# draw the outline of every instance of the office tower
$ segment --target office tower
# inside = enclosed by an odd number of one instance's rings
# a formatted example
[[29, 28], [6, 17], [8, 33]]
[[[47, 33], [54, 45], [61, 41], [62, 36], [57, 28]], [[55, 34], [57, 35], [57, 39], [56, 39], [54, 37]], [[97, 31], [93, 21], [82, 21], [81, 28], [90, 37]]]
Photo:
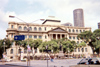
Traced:
[[100, 29], [100, 21], [98, 24], [98, 29]]
[[73, 11], [74, 19], [74, 26], [79, 27], [84, 27], [84, 18], [83, 9], [76, 9]]

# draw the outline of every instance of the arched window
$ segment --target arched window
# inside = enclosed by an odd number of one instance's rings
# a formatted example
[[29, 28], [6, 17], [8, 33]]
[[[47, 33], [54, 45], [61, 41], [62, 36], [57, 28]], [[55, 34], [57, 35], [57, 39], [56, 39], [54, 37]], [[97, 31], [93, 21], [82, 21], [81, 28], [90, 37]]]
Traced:
[[25, 25], [24, 30], [27, 30], [27, 27]]
[[13, 49], [11, 49], [10, 53], [13, 54]]
[[71, 32], [70, 28], [69, 31], [70, 32]]
[[75, 31], [78, 32], [78, 30]]
[[37, 29], [38, 28], [34, 27], [34, 31], [37, 31]]
[[20, 26], [19, 25], [18, 30], [22, 30], [22, 27]]
[[41, 27], [39, 27], [39, 31], [43, 30], [41, 28]]
[[73, 31], [74, 33], [74, 28]]
[[29, 27], [29, 30], [32, 31], [32, 27]]

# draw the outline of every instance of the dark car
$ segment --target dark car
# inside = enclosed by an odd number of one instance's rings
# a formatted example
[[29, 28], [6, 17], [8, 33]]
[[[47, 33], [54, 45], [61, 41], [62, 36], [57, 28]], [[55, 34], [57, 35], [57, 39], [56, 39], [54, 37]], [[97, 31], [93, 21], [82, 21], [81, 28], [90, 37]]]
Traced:
[[78, 64], [100, 64], [100, 58], [96, 57], [92, 57], [94, 58], [85, 58], [81, 60]]
[[78, 63], [76, 64], [78, 65], [73, 65], [69, 67], [100, 67], [100, 58], [98, 57], [94, 57], [92, 58], [84, 58]]

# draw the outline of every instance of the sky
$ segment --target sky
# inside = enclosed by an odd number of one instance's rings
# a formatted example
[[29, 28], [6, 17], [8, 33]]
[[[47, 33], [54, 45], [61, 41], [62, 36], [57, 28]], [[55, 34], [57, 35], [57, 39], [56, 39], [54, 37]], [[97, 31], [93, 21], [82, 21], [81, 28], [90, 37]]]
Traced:
[[[77, 9], [82, 8], [84, 12], [84, 21], [85, 27], [91, 27], [93, 32], [95, 30], [98, 28], [97, 23], [100, 22], [100, 0], [0, 0], [0, 39], [1, 39], [5, 38], [7, 33], [6, 32], [6, 31], [8, 27], [8, 23], [11, 21], [22, 22], [18, 19], [17, 18], [19, 18], [25, 21], [26, 22], [31, 22], [41, 24], [43, 23], [39, 21], [34, 22], [35, 20], [40, 19], [44, 19], [49, 16], [54, 16], [60, 19], [61, 20], [61, 24], [69, 22], [73, 24], [74, 26], [73, 17], [73, 10]], [[16, 18], [10, 18], [9, 19], [9, 15], [16, 16]]]

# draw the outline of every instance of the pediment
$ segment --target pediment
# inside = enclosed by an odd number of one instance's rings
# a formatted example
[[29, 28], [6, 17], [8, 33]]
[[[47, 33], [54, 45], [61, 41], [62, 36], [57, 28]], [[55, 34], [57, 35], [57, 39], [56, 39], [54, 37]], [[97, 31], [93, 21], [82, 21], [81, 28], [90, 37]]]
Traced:
[[53, 29], [47, 32], [65, 32], [66, 34], [67, 31], [59, 27], [54, 29]]

